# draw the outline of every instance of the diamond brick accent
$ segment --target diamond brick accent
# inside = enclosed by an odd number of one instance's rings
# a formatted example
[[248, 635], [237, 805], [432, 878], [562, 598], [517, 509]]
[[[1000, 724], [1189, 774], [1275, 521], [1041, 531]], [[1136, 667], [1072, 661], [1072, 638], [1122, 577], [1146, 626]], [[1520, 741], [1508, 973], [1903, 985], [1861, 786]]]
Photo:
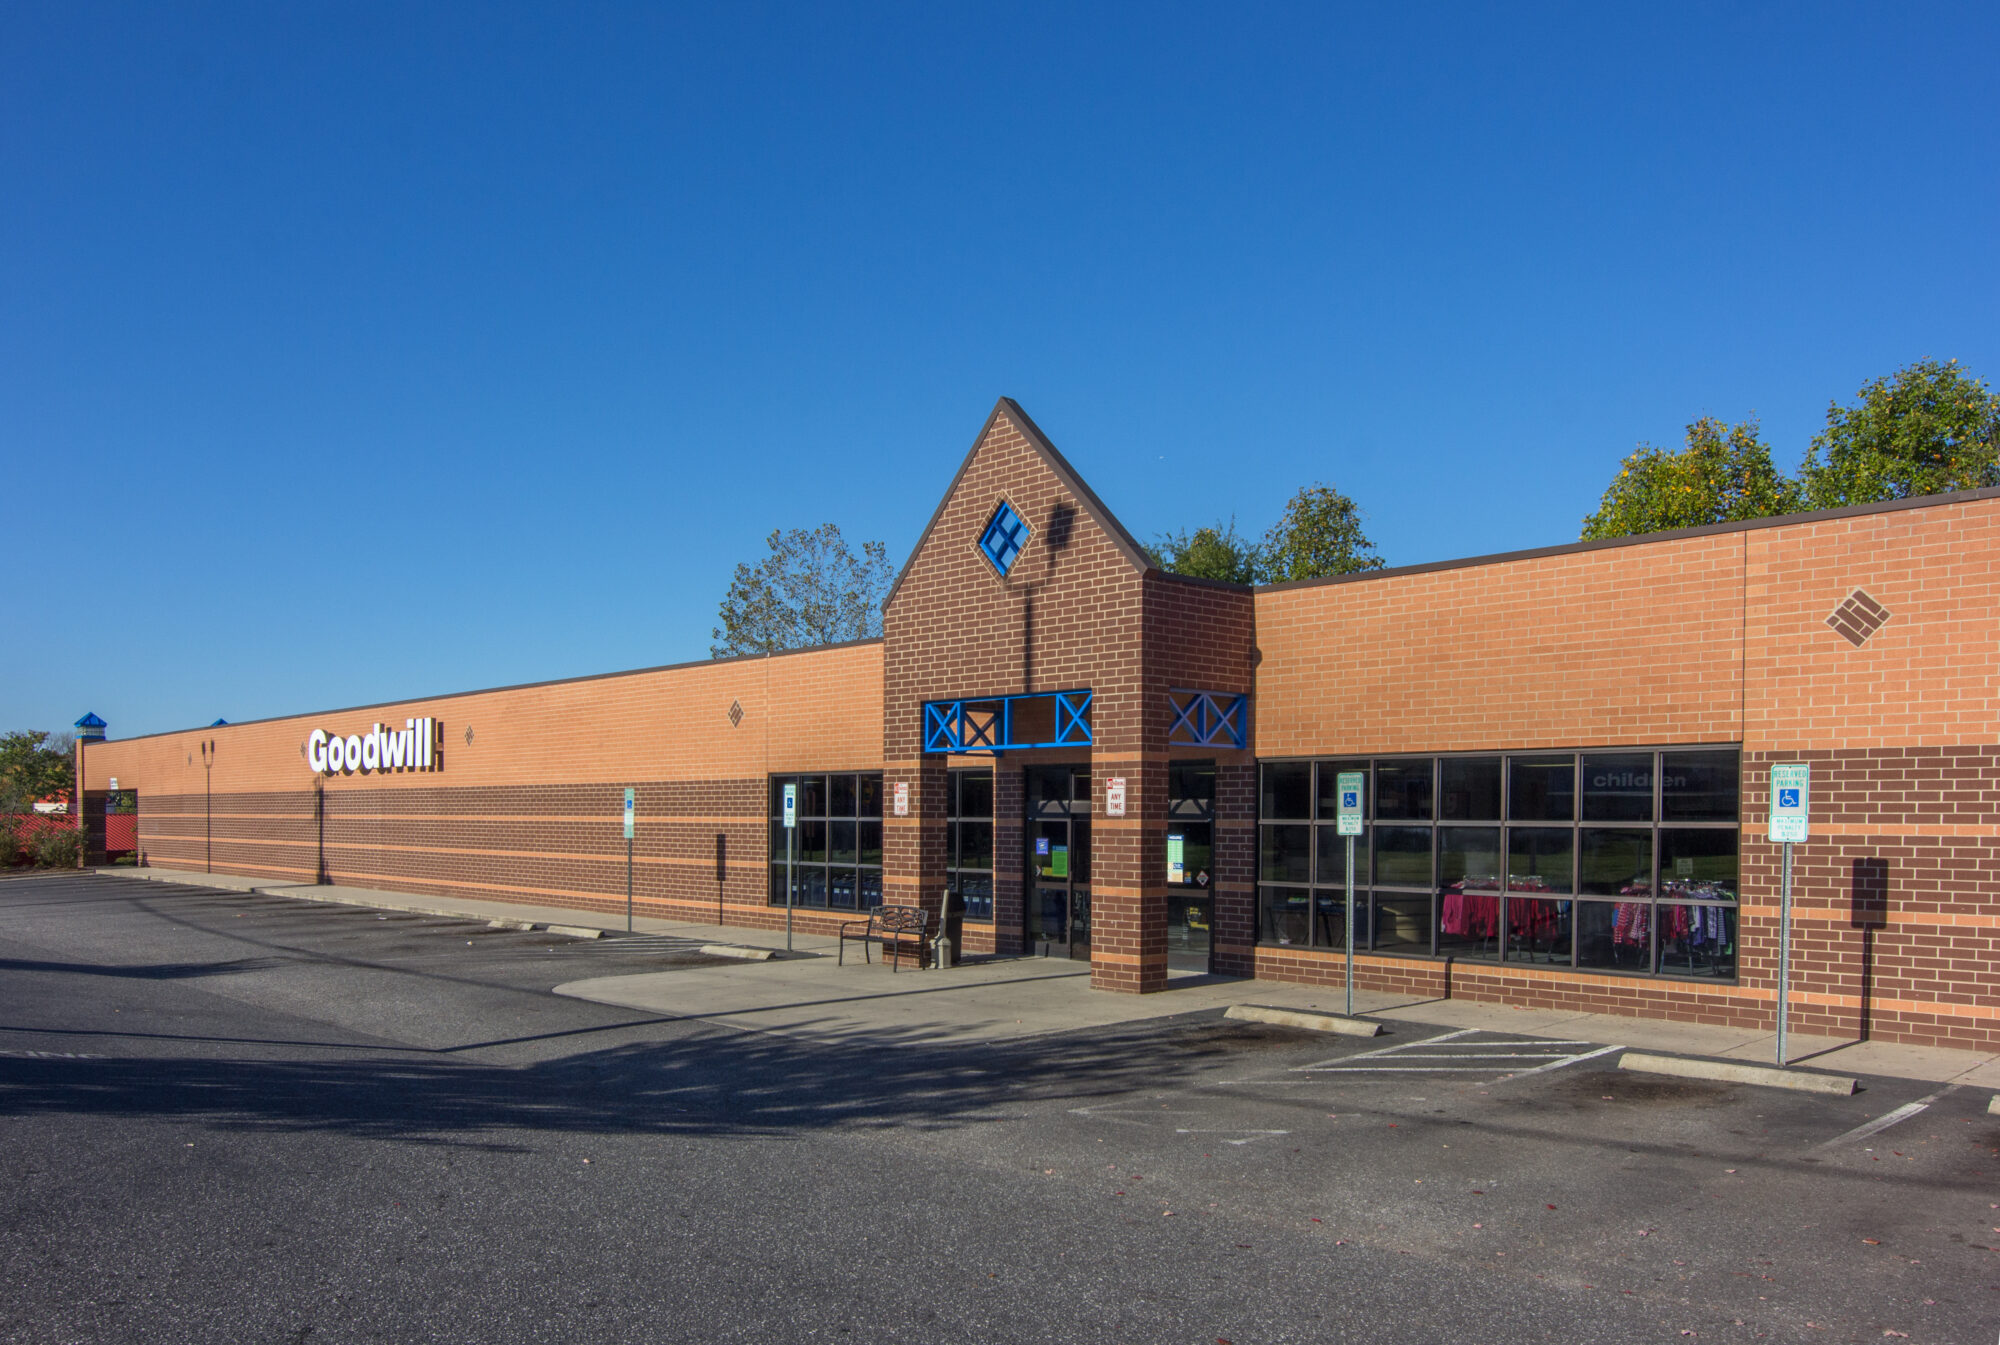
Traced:
[[1827, 617], [1825, 623], [1857, 647], [1861, 646], [1890, 619], [1891, 613], [1863, 590], [1857, 589]]
[[745, 714], [739, 700], [733, 700], [727, 712], [727, 716], [733, 728], [739, 726]]

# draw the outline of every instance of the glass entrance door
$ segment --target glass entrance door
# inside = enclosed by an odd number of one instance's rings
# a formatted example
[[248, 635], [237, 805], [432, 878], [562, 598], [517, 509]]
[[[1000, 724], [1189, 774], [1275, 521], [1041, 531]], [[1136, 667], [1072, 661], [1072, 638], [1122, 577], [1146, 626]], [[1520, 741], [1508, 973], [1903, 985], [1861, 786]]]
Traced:
[[1025, 774], [1026, 797], [1025, 936], [1029, 952], [1088, 960], [1090, 944], [1090, 910], [1089, 841], [1090, 781], [1088, 769], [1059, 766], [1028, 768]]

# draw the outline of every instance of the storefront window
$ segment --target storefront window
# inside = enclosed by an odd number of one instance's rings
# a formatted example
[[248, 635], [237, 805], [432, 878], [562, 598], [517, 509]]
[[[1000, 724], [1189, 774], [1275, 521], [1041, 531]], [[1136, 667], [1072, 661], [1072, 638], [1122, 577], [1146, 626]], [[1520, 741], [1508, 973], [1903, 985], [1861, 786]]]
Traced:
[[845, 773], [773, 776], [770, 780], [770, 900], [772, 905], [785, 905], [788, 837], [783, 821], [784, 786], [797, 785], [797, 817], [791, 836], [792, 897], [796, 906], [813, 909], [864, 910], [882, 904], [881, 775]]
[[1367, 827], [1356, 848], [1357, 949], [1406, 955], [1491, 959], [1639, 974], [1734, 978], [1739, 862], [1737, 749], [1702, 748], [1265, 763], [1261, 766], [1258, 937], [1265, 943], [1333, 949], [1344, 944], [1346, 844], [1334, 825], [1333, 782], [1341, 770], [1368, 772]]
[[947, 886], [961, 900], [965, 919], [977, 921], [993, 921], [993, 772], [985, 768], [948, 771], [947, 798]]
[[1508, 767], [1508, 818], [1512, 821], [1541, 821], [1572, 822], [1575, 817], [1575, 790], [1576, 758], [1565, 756], [1513, 758]]
[[1281, 763], [1264, 766], [1262, 774], [1261, 816], [1267, 819], [1310, 819], [1312, 815], [1312, 765], [1308, 763]]
[[1736, 821], [1738, 817], [1738, 755], [1734, 752], [1672, 752], [1663, 754], [1660, 773], [1663, 821]]
[[1443, 758], [1439, 765], [1438, 818], [1444, 821], [1500, 820], [1501, 759], [1497, 757]]

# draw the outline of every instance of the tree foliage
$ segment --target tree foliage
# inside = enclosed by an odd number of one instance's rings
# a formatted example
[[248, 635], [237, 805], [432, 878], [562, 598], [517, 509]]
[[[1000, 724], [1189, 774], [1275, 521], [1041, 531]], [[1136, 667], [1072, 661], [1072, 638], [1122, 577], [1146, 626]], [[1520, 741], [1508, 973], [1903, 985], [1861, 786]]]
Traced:
[[1853, 406], [1829, 405], [1826, 429], [1814, 438], [1795, 479], [1777, 473], [1754, 419], [1735, 426], [1707, 417], [1688, 427], [1685, 448], [1673, 452], [1643, 444], [1622, 463], [1598, 510], [1583, 521], [1583, 539], [1605, 538], [2000, 485], [2000, 397], [1952, 361], [1925, 360], [1864, 385]]
[[1316, 483], [1295, 493], [1277, 523], [1270, 528], [1260, 548], [1260, 571], [1264, 582], [1284, 582], [1384, 568], [1385, 563], [1361, 528], [1360, 511], [1354, 501], [1330, 485]]
[[1826, 428], [1815, 437], [1800, 472], [1809, 508], [1828, 508], [2000, 485], [2000, 398], [1954, 361], [1925, 360], [1864, 385], [1854, 406], [1829, 405]]
[[1151, 563], [1170, 573], [1247, 584], [1280, 582], [1383, 568], [1384, 562], [1362, 530], [1359, 510], [1353, 501], [1331, 485], [1317, 484], [1299, 490], [1260, 543], [1239, 535], [1235, 520], [1194, 530], [1163, 534], [1145, 551]]
[[712, 630], [711, 656], [718, 657], [795, 649], [879, 636], [882, 632], [882, 602], [894, 577], [882, 542], [863, 542], [859, 557], [848, 547], [837, 524], [825, 523], [815, 529], [774, 530], [767, 540], [771, 553], [755, 566], [740, 562], [719, 611], [720, 626]]
[[1160, 569], [1176, 574], [1246, 584], [1258, 582], [1262, 552], [1256, 544], [1238, 534], [1233, 516], [1228, 523], [1162, 535], [1154, 545], [1145, 548], [1149, 560]]
[[0, 813], [29, 812], [36, 802], [46, 799], [68, 800], [74, 784], [72, 754], [73, 744], [70, 735], [31, 731], [18, 731], [0, 735]]
[[1802, 506], [1799, 487], [1777, 471], [1754, 418], [1733, 426], [1706, 416], [1687, 426], [1684, 447], [1674, 451], [1643, 444], [1625, 459], [1596, 512], [1583, 520], [1582, 539], [1589, 540], [1679, 529], [1794, 512]]

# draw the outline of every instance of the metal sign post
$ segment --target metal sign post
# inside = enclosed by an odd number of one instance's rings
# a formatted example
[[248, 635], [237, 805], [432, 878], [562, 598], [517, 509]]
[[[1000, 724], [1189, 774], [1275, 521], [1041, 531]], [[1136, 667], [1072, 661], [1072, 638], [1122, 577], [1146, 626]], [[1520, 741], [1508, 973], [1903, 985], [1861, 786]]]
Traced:
[[626, 787], [624, 791], [623, 808], [623, 831], [627, 846], [627, 934], [633, 932], [633, 845], [635, 830], [635, 787]]
[[1809, 765], [1804, 763], [1774, 764], [1771, 775], [1771, 804], [1769, 814], [1769, 839], [1782, 845], [1775, 1061], [1780, 1068], [1787, 1064], [1787, 1051], [1793, 869], [1793, 845], [1809, 839]]
[[1362, 831], [1364, 778], [1363, 772], [1340, 772], [1337, 778], [1338, 803], [1337, 833], [1346, 839], [1345, 898], [1345, 1013], [1351, 1017], [1354, 1012], [1354, 950], [1357, 926], [1355, 908], [1355, 839]]
[[787, 840], [786, 885], [786, 947], [788, 952], [793, 950], [793, 913], [795, 888], [794, 877], [795, 831], [797, 812], [797, 784], [786, 784], [783, 790], [783, 817]]

